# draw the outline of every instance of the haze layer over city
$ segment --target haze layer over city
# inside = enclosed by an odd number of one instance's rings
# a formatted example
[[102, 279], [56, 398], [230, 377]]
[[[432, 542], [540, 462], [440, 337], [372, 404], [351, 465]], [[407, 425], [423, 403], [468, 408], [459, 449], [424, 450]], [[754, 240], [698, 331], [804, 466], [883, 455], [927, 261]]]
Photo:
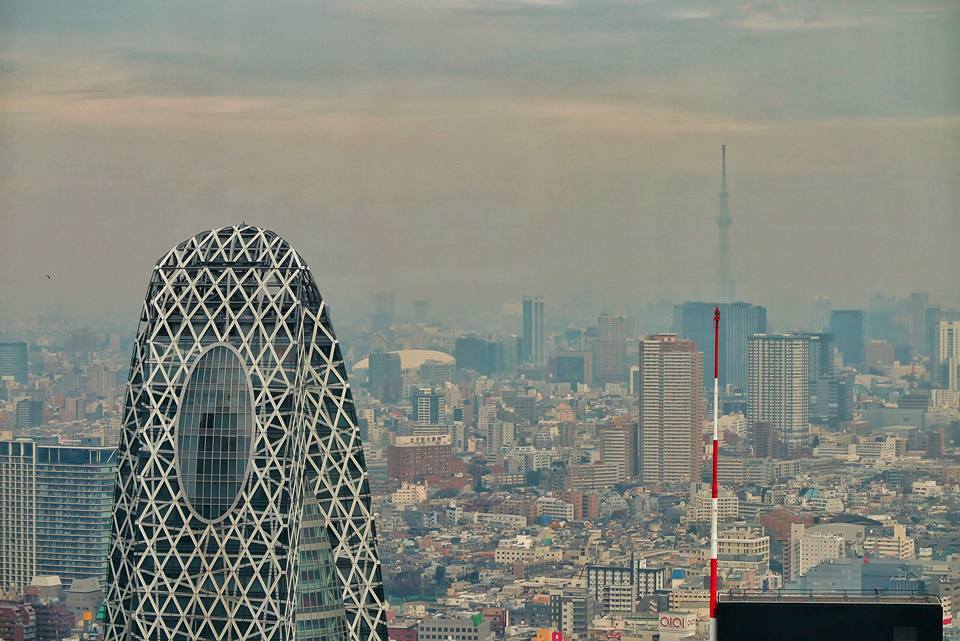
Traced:
[[960, 348], [960, 4], [944, 1], [754, 2], [507, 0], [70, 3], [11, 0], [0, 5], [0, 640], [561, 641], [791, 638], [812, 615], [819, 623], [806, 634], [855, 641], [872, 628], [907, 639], [960, 638]]

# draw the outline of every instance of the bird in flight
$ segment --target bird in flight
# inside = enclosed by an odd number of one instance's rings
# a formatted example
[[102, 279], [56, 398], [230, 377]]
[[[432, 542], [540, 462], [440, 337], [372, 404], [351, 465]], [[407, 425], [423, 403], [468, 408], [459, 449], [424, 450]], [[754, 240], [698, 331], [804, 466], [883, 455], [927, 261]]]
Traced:
[[52, 280], [52, 278], [50, 274], [46, 274], [45, 276], [47, 278], [45, 279]]

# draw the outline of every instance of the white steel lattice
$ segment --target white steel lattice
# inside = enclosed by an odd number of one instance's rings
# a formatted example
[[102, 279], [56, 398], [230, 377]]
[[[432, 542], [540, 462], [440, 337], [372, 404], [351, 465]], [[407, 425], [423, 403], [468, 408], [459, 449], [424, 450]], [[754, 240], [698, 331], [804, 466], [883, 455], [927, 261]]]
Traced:
[[[290, 641], [296, 640], [301, 528], [305, 491], [315, 496], [325, 528], [342, 603], [330, 616], [343, 617], [348, 641], [387, 641], [384, 600], [367, 474], [346, 371], [326, 307], [308, 267], [286, 241], [270, 231], [243, 225], [206, 231], [174, 247], [154, 267], [140, 322], [125, 399], [124, 424], [121, 435], [105, 625], [107, 641], [226, 641], [255, 640]], [[230, 496], [202, 484], [221, 475]], [[180, 424], [189, 426], [177, 440]], [[226, 462], [215, 460], [219, 450]]]

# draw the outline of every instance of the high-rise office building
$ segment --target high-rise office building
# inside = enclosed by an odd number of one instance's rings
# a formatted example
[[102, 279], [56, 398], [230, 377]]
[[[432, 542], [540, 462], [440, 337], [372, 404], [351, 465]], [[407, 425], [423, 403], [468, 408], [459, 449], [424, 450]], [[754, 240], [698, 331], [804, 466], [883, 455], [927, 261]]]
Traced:
[[765, 307], [743, 302], [716, 305], [716, 303], [688, 302], [674, 307], [674, 330], [680, 337], [693, 340], [698, 350], [704, 353], [707, 364], [703, 369], [703, 387], [710, 389], [713, 384], [713, 373], [712, 360], [714, 333], [713, 321], [715, 308], [719, 306], [721, 312], [720, 361], [719, 382], [722, 389], [728, 385], [736, 389], [747, 389], [747, 339], [750, 335], [767, 332], [767, 315]]
[[820, 376], [816, 380], [811, 382], [810, 401], [810, 422], [836, 427], [843, 422], [853, 420], [855, 405], [855, 372], [851, 370], [845, 370], [840, 372]]
[[26, 439], [0, 441], [0, 580], [0, 587], [23, 589], [37, 575], [57, 575], [67, 587], [76, 579], [93, 578], [105, 583], [110, 543], [111, 511], [115, 486], [116, 450], [112, 447], [61, 445], [42, 445]]
[[499, 338], [494, 345], [494, 351], [493, 372], [511, 372], [515, 370], [519, 364], [519, 356], [521, 344], [521, 338], [516, 335], [508, 335]]
[[390, 291], [377, 292], [374, 296], [374, 310], [371, 319], [371, 323], [374, 329], [378, 331], [388, 331], [394, 323], [394, 293]]
[[929, 306], [929, 294], [925, 292], [912, 292], [909, 297], [907, 303], [909, 318], [909, 343], [913, 352], [918, 354], [924, 351], [927, 343], [926, 330], [926, 311]]
[[822, 296], [818, 296], [813, 299], [812, 308], [811, 330], [815, 332], [820, 332], [827, 331], [830, 326], [831, 322], [832, 300], [828, 297]]
[[834, 348], [833, 335], [826, 332], [796, 333], [797, 337], [808, 340], [808, 352], [809, 418], [811, 422], [825, 425], [836, 426], [843, 421], [852, 420], [854, 405], [853, 395], [854, 391], [854, 372], [849, 370], [837, 372], [834, 366]]
[[570, 351], [559, 351], [550, 360], [550, 369], [553, 382], [573, 384], [591, 384], [593, 380], [593, 356], [592, 352]]
[[130, 371], [120, 442], [105, 625], [106, 640], [296, 640], [382, 641], [387, 638], [383, 591], [366, 467], [350, 386], [329, 313], [308, 266], [286, 241], [270, 231], [243, 225], [206, 231], [176, 246], [160, 259], [153, 271], [139, 325]]
[[425, 300], [415, 300], [413, 303], [413, 318], [415, 324], [424, 324], [427, 322], [429, 310], [429, 301]]
[[25, 383], [28, 381], [28, 347], [26, 342], [0, 342], [0, 379], [7, 377], [12, 377], [16, 382]]
[[[720, 383], [725, 386], [729, 385], [736, 389], [746, 389], [748, 378], [748, 365], [747, 350], [748, 338], [754, 334], [766, 332], [767, 324], [766, 308], [748, 303], [737, 302], [721, 306], [721, 366], [724, 373]], [[712, 352], [712, 341], [702, 348], [705, 355]], [[711, 373], [705, 370], [705, 374]]]
[[402, 391], [402, 380], [401, 359], [399, 354], [391, 352], [372, 352], [368, 360], [368, 375], [370, 394], [382, 402], [390, 403], [398, 401], [401, 397]]
[[639, 468], [637, 474], [642, 483], [689, 484], [700, 480], [702, 417], [702, 398], [701, 371], [703, 367], [703, 357], [692, 341], [680, 339], [673, 334], [652, 336], [640, 342], [639, 369], [639, 413], [636, 462]]
[[600, 314], [598, 321], [598, 329], [599, 337], [596, 343], [595, 376], [598, 383], [623, 382], [626, 377], [626, 368], [625, 319], [622, 315]]
[[446, 407], [444, 394], [440, 389], [429, 387], [421, 387], [414, 390], [412, 401], [413, 420], [418, 423], [429, 425], [440, 425], [446, 423]]
[[810, 381], [815, 381], [818, 377], [833, 374], [835, 369], [833, 360], [834, 344], [833, 335], [825, 332], [813, 332], [809, 333], [799, 333], [795, 335], [804, 338], [809, 342], [809, 372], [808, 376]]
[[489, 375], [494, 372], [498, 344], [476, 336], [461, 336], [456, 339], [454, 353], [457, 370], [471, 370], [479, 374]]
[[40, 426], [43, 421], [43, 402], [34, 399], [24, 398], [17, 401], [15, 407], [15, 427], [20, 429]]
[[428, 359], [421, 363], [417, 370], [417, 377], [419, 385], [435, 387], [442, 387], [445, 383], [454, 381], [455, 363], [450, 361], [433, 359]]
[[944, 320], [944, 312], [938, 307], [934, 306], [926, 308], [924, 316], [924, 322], [925, 328], [924, 333], [926, 341], [922, 353], [926, 355], [931, 356], [936, 353], [936, 339], [938, 332], [938, 325], [941, 320]]
[[810, 373], [809, 358], [810, 342], [805, 336], [760, 334], [750, 337], [748, 344], [748, 356], [749, 360], [747, 422], [750, 433], [758, 423], [770, 423], [776, 432], [778, 441], [791, 453], [797, 448], [807, 446], [809, 439], [809, 411]]
[[859, 370], [863, 368], [864, 362], [864, 319], [862, 310], [834, 310], [831, 314], [831, 332], [834, 337], [835, 343], [843, 358], [843, 364]]
[[522, 347], [521, 360], [526, 363], [541, 365], [545, 363], [545, 342], [544, 305], [542, 297], [524, 297], [522, 303]]
[[935, 386], [939, 388], [953, 390], [960, 390], [960, 320], [941, 320], [937, 323], [934, 344], [934, 349], [931, 359], [932, 378]]

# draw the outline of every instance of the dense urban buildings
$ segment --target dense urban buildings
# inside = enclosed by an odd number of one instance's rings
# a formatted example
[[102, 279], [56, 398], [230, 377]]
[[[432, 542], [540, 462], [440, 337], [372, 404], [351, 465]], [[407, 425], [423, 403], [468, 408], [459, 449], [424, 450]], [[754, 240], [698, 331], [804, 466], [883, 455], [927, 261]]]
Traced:
[[[385, 600], [389, 600], [387, 641], [438, 635], [499, 641], [553, 640], [555, 632], [586, 641], [613, 634], [632, 639], [705, 634], [704, 554], [711, 506], [710, 487], [702, 482], [712, 460], [705, 436], [711, 429], [701, 370], [711, 368], [712, 351], [676, 334], [630, 334], [653, 322], [648, 318], [609, 313], [615, 331], [605, 333], [596, 314], [545, 325], [543, 367], [517, 359], [522, 306], [512, 302], [488, 325], [458, 321], [436, 312], [428, 326], [396, 316], [387, 330], [368, 317], [349, 327], [349, 348], [333, 360], [351, 366], [355, 412], [346, 422], [363, 434], [363, 468], [380, 543]], [[843, 366], [832, 332], [795, 331], [747, 336], [748, 385], [720, 389], [719, 558], [721, 589], [751, 591], [909, 590], [939, 595], [951, 616], [960, 602], [960, 570], [956, 537], [958, 392], [941, 386], [933, 367], [938, 324], [955, 318], [950, 308], [923, 314], [930, 348], [916, 354], [910, 345], [910, 298], [871, 302], [871, 324], [865, 325], [864, 371]], [[5, 594], [14, 612], [34, 612], [36, 631], [63, 628], [93, 640], [109, 626], [99, 578], [69, 571], [72, 559], [95, 557], [94, 544], [71, 548], [70, 527], [111, 532], [114, 474], [88, 463], [59, 470], [45, 489], [27, 490], [45, 477], [36, 467], [41, 450], [113, 452], [125, 405], [123, 386], [129, 378], [127, 345], [111, 331], [69, 330], [51, 339], [29, 331], [9, 338], [38, 345], [25, 383], [4, 377], [0, 444], [20, 444], [16, 456], [0, 457], [0, 483], [15, 490], [0, 495], [0, 574], [16, 576], [16, 593]], [[160, 540], [199, 518], [208, 519], [229, 553], [231, 517], [244, 503], [233, 505], [247, 422], [234, 410], [217, 444], [200, 437], [201, 421], [183, 424], [184, 443], [218, 447], [219, 460], [180, 461], [143, 496], [143, 514], [163, 503], [167, 521], [153, 530]], [[346, 639], [355, 603], [344, 597], [345, 573], [354, 565], [330, 526], [340, 507], [304, 492], [297, 547], [298, 633]], [[225, 390], [235, 390], [243, 372], [214, 344], [181, 373], [181, 409], [190, 414], [212, 392], [192, 393], [190, 381], [219, 371]], [[76, 478], [93, 487], [100, 478], [101, 518], [65, 503], [49, 487]], [[630, 381], [601, 382], [595, 372], [603, 335], [613, 335]], [[44, 563], [41, 530], [58, 534], [64, 553], [59, 565]], [[147, 451], [155, 463], [175, 461], [180, 444], [175, 438]], [[164, 496], [183, 477], [183, 505]], [[198, 468], [224, 475], [220, 484], [208, 484]], [[182, 563], [172, 546], [163, 568]], [[737, 310], [762, 307], [726, 305], [732, 325]], [[275, 465], [268, 447], [259, 465]], [[275, 555], [264, 553], [261, 568], [274, 563]], [[339, 469], [349, 481], [350, 459]], [[259, 545], [255, 527], [245, 539]], [[198, 502], [186, 505], [187, 488]], [[346, 504], [355, 505], [348, 482]]]
[[[300, 379], [318, 429], [339, 425], [301, 457], [311, 478], [330, 452], [329, 491], [285, 495], [267, 470], [294, 472], [270, 439], [287, 432], [305, 404], [279, 395], [309, 357], [287, 348], [286, 331], [317, 316], [298, 316], [285, 287], [261, 276], [262, 293], [295, 315], [283, 322], [250, 323], [246, 301], [231, 307], [239, 322], [221, 344], [191, 328], [222, 331], [216, 320], [207, 328], [199, 311], [176, 318], [155, 304], [141, 329], [153, 338], [131, 344], [128, 328], [69, 319], [61, 327], [24, 321], [5, 326], [3, 340], [30, 345], [26, 382], [0, 377], [0, 444], [20, 449], [0, 459], [0, 520], [0, 575], [16, 577], [0, 599], [30, 620], [38, 637], [62, 632], [93, 641], [107, 632], [115, 606], [103, 607], [103, 568], [113, 563], [108, 552], [96, 553], [95, 531], [109, 551], [115, 483], [116, 446], [131, 398], [154, 402], [136, 459], [143, 492], [135, 503], [151, 537], [118, 558], [143, 562], [127, 575], [143, 590], [179, 567], [194, 568], [169, 540], [205, 559], [229, 558], [246, 585], [263, 585], [247, 564], [256, 549], [256, 573], [296, 556], [295, 583], [275, 581], [262, 602], [283, 603], [283, 589], [298, 594], [293, 627], [302, 638], [347, 639], [362, 607], [351, 595], [368, 595], [388, 628], [365, 641], [416, 641], [418, 635], [462, 641], [556, 641], [554, 634], [577, 640], [699, 638], [706, 635], [706, 554], [710, 520], [711, 396], [703, 392], [703, 369], [712, 373], [712, 309], [664, 301], [649, 310], [599, 315], [590, 308], [562, 308], [544, 320], [542, 364], [520, 360], [523, 307], [508, 294], [483, 318], [460, 318], [439, 304], [425, 324], [398, 310], [389, 322], [389, 297], [382, 297], [382, 315], [361, 315], [336, 329], [346, 342], [333, 341], [328, 318], [310, 332], [311, 363], [338, 396], [313, 406], [314, 379]], [[960, 395], [937, 370], [940, 325], [959, 316], [944, 302], [913, 295], [873, 297], [864, 304], [864, 364], [860, 370], [844, 365], [834, 334], [770, 309], [779, 333], [749, 333], [766, 325], [766, 308], [748, 302], [722, 305], [720, 376], [739, 376], [724, 363], [739, 340], [748, 382], [722, 386], [719, 401], [719, 576], [722, 593], [906, 591], [936, 595], [951, 618], [960, 604], [960, 558], [956, 536]], [[271, 551], [259, 531], [293, 532], [285, 501], [300, 514], [296, 545]], [[268, 426], [252, 446], [243, 392], [247, 371], [264, 392], [250, 400], [255, 424]], [[85, 455], [66, 458], [81, 463], [41, 469], [44, 451], [106, 453], [101, 466]], [[681, 334], [666, 334], [673, 308], [679, 324], [703, 316], [701, 344]], [[258, 514], [258, 503], [280, 517], [242, 530], [247, 547], [235, 548], [237, 520]], [[371, 541], [375, 522], [380, 565], [369, 575], [369, 557], [351, 546]], [[181, 365], [143, 379], [151, 359], [130, 362], [130, 352]], [[222, 392], [229, 420], [211, 421], [203, 403]], [[235, 299], [201, 278], [206, 304]], [[70, 484], [81, 478], [91, 510], [76, 506]], [[182, 588], [141, 599], [140, 612], [170, 604], [161, 597]], [[222, 278], [262, 265], [224, 261]], [[232, 617], [259, 594], [237, 591]], [[262, 358], [231, 358], [260, 340]], [[179, 353], [165, 342], [171, 327], [180, 327]], [[247, 477], [241, 452], [258, 446]], [[192, 618], [207, 620], [201, 589]], [[601, 356], [612, 375], [604, 382], [596, 371]], [[169, 306], [160, 282], [150, 295]], [[914, 349], [920, 317], [925, 347]], [[343, 396], [345, 371], [351, 371], [349, 400]], [[296, 291], [295, 263], [285, 273]], [[396, 310], [416, 308], [394, 296]], [[63, 553], [42, 563], [50, 546]], [[186, 278], [178, 298], [192, 295]], [[216, 628], [237, 638], [235, 625]], [[78, 544], [73, 530], [92, 535]], [[959, 629], [949, 618], [947, 639]]]
[[934, 641], [960, 639], [960, 1], [481, 0], [345, 2], [149, 2], [0, 0], [0, 641], [725, 641]]
[[377, 641], [386, 637], [384, 602], [365, 462], [346, 370], [326, 307], [308, 268], [288, 243], [270, 231], [244, 225], [206, 231], [176, 246], [159, 260], [151, 278], [136, 339], [118, 454], [117, 499], [114, 512], [105, 621], [106, 639], [331, 639]]

